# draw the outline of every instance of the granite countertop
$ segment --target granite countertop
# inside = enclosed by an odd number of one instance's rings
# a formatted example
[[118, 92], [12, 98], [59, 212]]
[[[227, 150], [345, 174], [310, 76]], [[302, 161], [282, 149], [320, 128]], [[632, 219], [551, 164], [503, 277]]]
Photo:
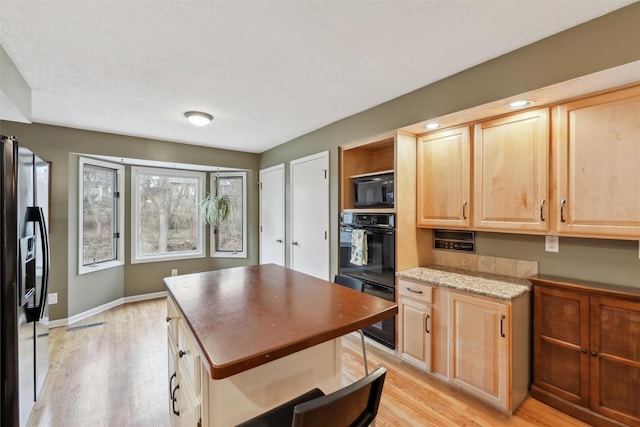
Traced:
[[401, 278], [420, 281], [435, 285], [477, 294], [504, 300], [511, 300], [527, 292], [531, 292], [532, 287], [531, 283], [526, 279], [517, 278], [473, 271], [464, 270], [441, 266], [432, 265], [428, 267], [418, 267], [397, 272], [395, 275]]

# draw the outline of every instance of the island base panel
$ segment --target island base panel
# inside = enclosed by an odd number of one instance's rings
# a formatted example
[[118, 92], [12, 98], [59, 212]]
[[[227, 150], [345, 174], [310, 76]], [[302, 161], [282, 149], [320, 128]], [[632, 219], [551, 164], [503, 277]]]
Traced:
[[211, 380], [203, 366], [203, 396], [203, 402], [209, 402], [203, 405], [203, 425], [213, 427], [235, 425], [260, 414], [313, 388], [317, 387], [327, 394], [341, 388], [342, 380], [341, 349], [341, 339], [338, 338], [292, 354], [227, 378], [218, 380]]

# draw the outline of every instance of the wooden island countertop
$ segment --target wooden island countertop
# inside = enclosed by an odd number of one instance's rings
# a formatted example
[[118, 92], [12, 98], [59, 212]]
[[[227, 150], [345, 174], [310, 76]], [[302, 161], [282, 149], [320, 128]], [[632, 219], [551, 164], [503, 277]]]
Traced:
[[226, 269], [165, 278], [164, 282], [171, 297], [176, 303], [190, 328], [199, 348], [203, 363], [212, 379], [222, 379], [336, 338], [380, 321], [398, 313], [397, 304], [274, 264], [266, 264]]

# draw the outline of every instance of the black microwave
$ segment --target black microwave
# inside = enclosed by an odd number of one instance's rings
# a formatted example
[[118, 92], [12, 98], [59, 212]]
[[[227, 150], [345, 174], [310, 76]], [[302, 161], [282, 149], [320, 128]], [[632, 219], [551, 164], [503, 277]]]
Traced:
[[385, 208], [390, 208], [394, 207], [394, 173], [384, 173], [386, 174], [375, 175], [353, 179], [353, 192], [354, 196], [353, 201], [354, 208], [372, 208], [376, 207]]

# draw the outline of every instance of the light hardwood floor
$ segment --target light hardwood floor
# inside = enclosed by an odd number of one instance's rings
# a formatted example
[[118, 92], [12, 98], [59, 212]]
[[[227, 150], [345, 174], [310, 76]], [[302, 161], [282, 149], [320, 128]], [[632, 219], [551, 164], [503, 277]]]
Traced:
[[[50, 370], [41, 397], [35, 406], [28, 426], [82, 427], [89, 426], [169, 426], [166, 342], [166, 299], [157, 299], [121, 306], [92, 317], [74, 326], [100, 324], [70, 331], [65, 328], [50, 329]], [[526, 399], [513, 416], [507, 416], [378, 349], [374, 346], [367, 346], [370, 370], [380, 364], [386, 366], [388, 370], [376, 426], [582, 426], [586, 425], [531, 398]], [[361, 377], [364, 373], [358, 337], [348, 336], [343, 339], [343, 383], [347, 384]]]

